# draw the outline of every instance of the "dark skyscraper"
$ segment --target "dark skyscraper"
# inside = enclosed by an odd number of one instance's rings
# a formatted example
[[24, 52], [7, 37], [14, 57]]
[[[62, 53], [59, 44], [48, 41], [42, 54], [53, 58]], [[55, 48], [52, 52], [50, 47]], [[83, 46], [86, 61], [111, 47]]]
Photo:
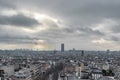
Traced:
[[61, 52], [64, 52], [64, 44], [62, 42], [61, 47]]
[[84, 50], [81, 51], [81, 55], [83, 58], [84, 54]]

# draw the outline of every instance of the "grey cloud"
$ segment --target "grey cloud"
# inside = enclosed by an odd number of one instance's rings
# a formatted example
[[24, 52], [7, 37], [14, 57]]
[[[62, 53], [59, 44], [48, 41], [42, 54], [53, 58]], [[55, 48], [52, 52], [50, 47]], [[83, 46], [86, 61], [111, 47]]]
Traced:
[[[5, 43], [7, 44], [11, 43], [9, 44], [13, 43], [16, 44], [20, 44], [24, 43], [25, 44], [32, 43], [32, 41], [33, 39], [28, 36], [24, 35], [19, 35], [19, 36], [13, 33], [7, 32], [9, 34], [1, 34], [0, 37], [0, 43]], [[2, 33], [1, 31], [0, 33]]]
[[42, 34], [41, 36], [38, 36], [35, 34], [28, 33], [20, 28], [21, 29], [17, 29], [17, 30], [13, 28], [11, 29], [6, 29], [6, 26], [1, 27], [0, 25], [0, 45], [1, 43], [8, 44], [17, 44], [15, 45], [24, 44], [29, 44], [27, 45], [31, 44], [34, 45], [37, 41], [42, 40], [44, 40], [51, 44], [53, 42], [49, 40], [51, 39], [46, 37]]
[[94, 30], [90, 28], [86, 27], [82, 27], [84, 28], [80, 28], [80, 32], [81, 31], [86, 34], [91, 35], [98, 35], [96, 36], [102, 35], [103, 37], [104, 33], [103, 33], [98, 30]]
[[[119, 18], [120, 14], [118, 13], [120, 13], [119, 9], [120, 5], [120, 1], [118, 0], [112, 1], [114, 0], [91, 0], [93, 1], [85, 0], [58, 0], [54, 1], [56, 0], [43, 0], [45, 1], [41, 0], [21, 0], [17, 2], [15, 0], [15, 3], [19, 3], [15, 6], [26, 8], [29, 7], [35, 9], [33, 8], [37, 9], [38, 7], [38, 11], [45, 11], [46, 14], [47, 12], [57, 16], [60, 16], [64, 18], [69, 21], [73, 22], [72, 24], [76, 23], [79, 24], [90, 24], [95, 22], [101, 20], [101, 19], [106, 17], [107, 18]], [[30, 5], [28, 5], [26, 7], [26, 3]], [[52, 5], [47, 5], [50, 3]]]
[[[66, 27], [68, 28], [58, 29], [60, 28], [54, 29], [49, 29], [45, 31], [37, 33], [35, 34], [39, 36], [43, 36], [43, 37], [50, 40], [54, 42], [55, 40], [62, 39], [72, 38], [81, 37], [83, 38], [88, 37], [86, 38], [90, 37], [88, 38], [92, 37], [96, 37], [105, 36], [105, 34], [97, 30], [92, 30], [92, 29], [88, 27], [84, 28], [83, 26], [82, 28], [80, 27], [73, 28], [75, 27], [71, 28], [73, 27]], [[77, 31], [79, 32], [81, 33], [77, 33]]]
[[49, 30], [53, 30], [54, 28], [54, 30], [59, 28], [58, 23], [55, 22], [49, 19], [47, 19], [42, 23], [44, 26], [44, 23], [46, 27], [47, 25]]
[[72, 27], [74, 28], [70, 27], [69, 28], [65, 28], [64, 31], [69, 34], [74, 34], [78, 31], [79, 32], [81, 32], [76, 35], [83, 36], [104, 36], [105, 34], [104, 33], [99, 31], [100, 30], [94, 30], [88, 27]]
[[64, 38], [69, 34], [66, 34], [60, 30], [56, 30], [58, 29], [54, 30], [48, 30], [41, 33], [42, 32], [40, 32], [35, 35], [42, 36], [47, 39], [55, 41], [53, 40], [58, 39]]
[[[120, 1], [118, 0], [112, 1], [114, 0], [91, 0], [93, 1], [89, 0], [91, 1], [87, 0], [56, 0], [58, 1], [53, 0], [49, 1], [49, 0], [42, 1], [44, 0], [35, 0], [33, 4], [32, 0], [30, 3], [32, 5], [36, 5], [36, 3], [39, 9], [39, 7], [49, 11], [54, 11], [56, 16], [56, 14], [59, 16], [66, 17], [68, 21], [75, 22], [72, 24], [76, 23], [79, 24], [79, 23], [84, 25], [90, 23], [88, 24], [98, 21], [103, 18], [119, 18], [120, 14], [119, 15], [120, 11], [119, 9], [120, 5]], [[51, 5], [48, 5], [48, 3], [51, 3]]]
[[112, 28], [110, 29], [112, 32], [118, 34], [116, 33], [120, 33], [120, 25], [116, 25], [118, 26], [112, 26]]
[[120, 38], [119, 37], [111, 36], [110, 40], [111, 39], [113, 41], [118, 41], [116, 42], [120, 41]]
[[[75, 26], [77, 25], [86, 26], [84, 25], [88, 26], [92, 24], [98, 23], [99, 22], [105, 18], [120, 18], [119, 15], [120, 17], [120, 11], [119, 9], [120, 5], [120, 1], [118, 0], [113, 1], [111, 0], [91, 0], [93, 1], [85, 0], [55, 0], [57, 1], [53, 0], [43, 0], [45, 1], [41, 0], [34, 0], [34, 2], [29, 0], [27, 0], [23, 2], [23, 0], [20, 0], [21, 4], [20, 5], [25, 7], [27, 5], [23, 3], [26, 3], [31, 4], [27, 6], [32, 7], [30, 6], [34, 7], [34, 5], [36, 10], [38, 7], [38, 11], [42, 12], [41, 11], [41, 10], [46, 13], [52, 14], [53, 15], [62, 17], [64, 19], [70, 23], [68, 24], [71, 24]], [[48, 5], [48, 3], [51, 3], [51, 5]]]
[[11, 38], [2, 38], [1, 40], [0, 38], [0, 43], [11, 44], [32, 44], [33, 40], [28, 39], [24, 39], [20, 38], [21, 39]]
[[9, 36], [6, 35], [0, 36], [0, 43], [11, 44], [35, 44], [37, 40], [43, 40], [43, 38], [37, 37], [27, 36], [21, 35], [23, 36], [15, 36], [14, 34], [12, 35], [7, 35]]
[[[70, 39], [72, 43], [73, 42], [72, 40], [73, 38], [77, 38], [74, 42], [77, 46], [81, 48], [82, 47], [78, 45], [78, 43], [80, 40], [83, 45], [89, 46], [86, 44], [96, 47], [96, 46], [89, 42], [94, 38], [96, 39], [103, 38], [109, 40], [116, 41], [118, 42], [119, 40], [118, 35], [120, 30], [119, 25], [117, 26], [109, 26], [105, 28], [106, 29], [102, 31], [100, 30], [93, 30], [92, 25], [99, 23], [103, 20], [106, 19], [114, 19], [117, 21], [119, 21], [120, 15], [120, 9], [119, 11], [120, 5], [120, 0], [79, 0], [20, 0], [18, 1], [14, 0], [13, 4], [17, 7], [18, 11], [20, 9], [31, 10], [45, 14], [57, 16], [61, 18], [66, 23], [73, 26], [68, 26], [68, 28], [59, 29], [59, 25], [56, 24], [56, 23], [49, 21], [46, 23], [49, 28], [49, 29], [45, 31], [41, 31], [33, 35], [37, 36], [32, 39], [30, 38], [25, 39], [20, 36], [17, 39], [12, 37], [10, 38], [3, 39], [7, 40], [4, 42], [12, 42], [12, 38], [14, 42], [19, 43], [25, 42], [26, 43], [32, 42], [32, 40], [37, 37], [39, 39], [47, 39], [45, 40], [54, 42], [60, 39], [59, 44], [61, 40], [64, 41], [66, 37], [68, 40], [64, 43], [68, 43]], [[7, 16], [1, 17], [0, 15], [0, 24], [3, 25], [23, 26], [31, 27], [32, 26], [40, 24], [35, 20], [33, 19], [20, 14], [21, 15], [10, 16], [12, 17], [5, 17]], [[0, 2], [0, 6], [7, 6], [11, 7], [12, 5], [12, 3], [8, 2], [12, 0], [10, 0], [3, 0], [6, 2]], [[110, 35], [114, 33], [114, 35], [112, 36]], [[1, 39], [1, 43], [3, 41], [5, 41]], [[76, 33], [79, 32], [81, 33]], [[14, 33], [17, 34], [19, 33]], [[30, 35], [32, 34], [27, 34]], [[29, 5], [26, 5], [27, 4]], [[49, 4], [51, 5], [48, 5]], [[24, 18], [26, 19], [23, 19]], [[44, 26], [44, 23], [43, 24]], [[106, 30], [108, 31], [105, 31]]]
[[26, 16], [22, 14], [16, 14], [18, 15], [8, 16], [0, 16], [0, 25], [7, 25], [20, 26], [24, 26], [31, 27], [35, 25], [38, 25], [40, 23], [38, 21], [32, 18]]
[[17, 7], [13, 4], [13, 0], [0, 0], [0, 8], [2, 9], [6, 8], [5, 9], [7, 8], [8, 9], [15, 9]]
[[13, 28], [10, 28], [12, 29], [5, 27], [7, 26], [0, 26], [0, 43], [10, 44], [14, 43], [12, 44], [24, 44], [22, 43], [26, 44], [31, 43], [33, 39], [37, 39], [31, 34], [29, 34], [24, 31], [21, 29], [17, 29], [17, 30]]

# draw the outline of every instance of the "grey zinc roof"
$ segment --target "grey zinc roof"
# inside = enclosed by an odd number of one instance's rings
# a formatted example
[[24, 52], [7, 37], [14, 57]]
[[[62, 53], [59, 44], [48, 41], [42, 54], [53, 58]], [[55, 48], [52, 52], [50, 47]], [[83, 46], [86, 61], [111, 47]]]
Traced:
[[116, 80], [107, 76], [102, 76], [104, 77], [101, 77], [97, 80]]

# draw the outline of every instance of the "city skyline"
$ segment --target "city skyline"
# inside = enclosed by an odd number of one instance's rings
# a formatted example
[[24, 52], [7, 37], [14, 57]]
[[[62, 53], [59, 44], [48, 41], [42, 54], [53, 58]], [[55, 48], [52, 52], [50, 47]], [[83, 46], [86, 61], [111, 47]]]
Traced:
[[108, 50], [106, 49], [115, 50], [119, 50], [120, 48], [120, 37], [119, 39], [120, 33], [120, 27], [119, 29], [120, 21], [119, 15], [120, 11], [119, 9], [120, 5], [120, 1], [118, 0], [114, 1], [110, 0], [99, 0], [101, 1], [95, 0], [90, 0], [92, 1], [86, 0], [0, 0], [0, 49], [18, 49], [23, 48], [30, 49], [49, 50], [60, 49], [60, 44], [63, 43], [65, 44], [65, 49], [67, 50], [75, 48], [75, 49], [80, 50], [78, 49], [85, 50]]

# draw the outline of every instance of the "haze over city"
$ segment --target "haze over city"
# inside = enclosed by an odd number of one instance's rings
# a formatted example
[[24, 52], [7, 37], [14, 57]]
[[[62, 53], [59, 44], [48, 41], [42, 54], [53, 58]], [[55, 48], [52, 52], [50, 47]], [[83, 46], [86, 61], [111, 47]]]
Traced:
[[31, 49], [48, 50], [59, 49], [59, 47], [58, 47], [61, 43], [65, 43], [66, 45], [66, 49], [73, 49], [71, 48], [90, 50], [105, 50], [109, 49], [114, 50], [119, 50], [120, 46], [120, 36], [120, 26], [119, 28], [120, 22], [120, 11], [119, 9], [120, 5], [120, 1], [118, 0], [0, 0], [0, 49], [18, 49], [22, 48]]

